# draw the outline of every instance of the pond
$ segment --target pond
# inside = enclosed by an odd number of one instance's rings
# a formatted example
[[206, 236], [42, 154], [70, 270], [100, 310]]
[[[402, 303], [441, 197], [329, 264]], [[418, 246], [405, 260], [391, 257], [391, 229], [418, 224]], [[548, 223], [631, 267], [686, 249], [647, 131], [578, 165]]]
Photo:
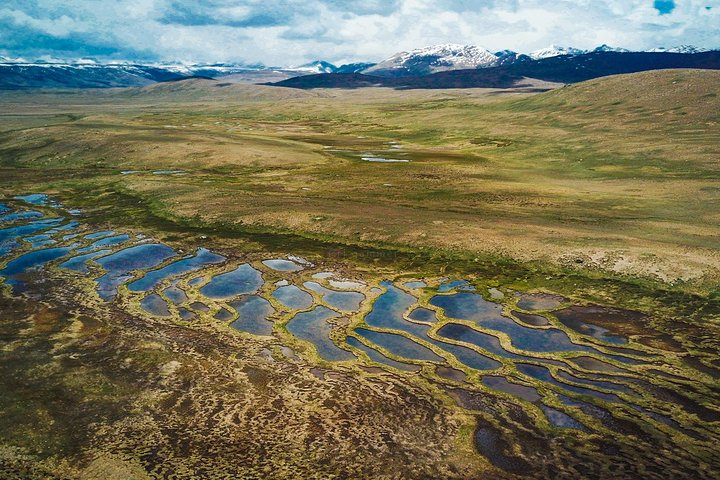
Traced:
[[313, 305], [313, 296], [302, 290], [298, 287], [294, 285], [288, 285], [286, 286], [282, 286], [276, 289], [272, 294], [272, 296], [285, 306], [295, 310], [304, 310]]
[[89, 253], [72, 257], [58, 266], [58, 267], [81, 273], [87, 273], [89, 270], [87, 263], [90, 260], [109, 254], [112, 250], [106, 249], [108, 250], [99, 250]]
[[565, 332], [556, 328], [538, 329], [522, 326], [511, 319], [501, 314], [502, 307], [485, 300], [480, 295], [472, 293], [459, 293], [454, 295], [434, 296], [429, 303], [444, 309], [446, 316], [459, 319], [474, 321], [482, 327], [504, 333], [510, 337], [511, 344], [518, 349], [534, 352], [553, 352], [570, 351], [599, 352], [592, 347], [575, 344]]
[[238, 317], [230, 326], [240, 331], [260, 336], [268, 336], [272, 334], [273, 322], [267, 319], [275, 311], [269, 302], [265, 299], [259, 296], [251, 295], [229, 303], [230, 307], [236, 310]]
[[396, 287], [391, 282], [385, 281], [380, 283], [387, 291], [377, 298], [372, 309], [365, 318], [365, 323], [371, 326], [388, 329], [400, 330], [411, 334], [438, 347], [455, 356], [457, 360], [469, 367], [480, 370], [486, 370], [498, 368], [500, 363], [466, 347], [440, 341], [428, 336], [427, 333], [430, 328], [428, 324], [410, 322], [403, 317], [404, 312], [414, 305], [417, 299]]
[[356, 328], [355, 333], [394, 355], [408, 359], [444, 363], [444, 359], [436, 354], [430, 349], [415, 342], [401, 335], [379, 332], [363, 328]]
[[416, 372], [420, 370], [420, 366], [397, 361], [387, 357], [378, 351], [366, 345], [353, 336], [348, 336], [346, 340], [347, 344], [365, 353], [372, 361], [386, 365], [404, 371]]
[[84, 248], [78, 249], [78, 253], [83, 253], [95, 250], [101, 248], [106, 247], [110, 247], [119, 245], [129, 240], [130, 236], [126, 234], [122, 234], [118, 235], [108, 236], [96, 241], [90, 245]]
[[323, 302], [333, 308], [346, 312], [353, 312], [359, 310], [361, 302], [366, 298], [362, 293], [347, 291], [337, 291], [328, 289], [315, 282], [305, 282], [302, 286], [321, 295], [323, 299]]
[[319, 306], [310, 311], [299, 313], [289, 321], [286, 327], [289, 332], [295, 337], [309, 342], [314, 345], [319, 356], [325, 360], [332, 361], [342, 361], [354, 359], [354, 355], [349, 351], [341, 349], [331, 340], [330, 335], [332, 331], [332, 325], [327, 321], [339, 317], [338, 313], [323, 306]]
[[187, 273], [199, 270], [209, 265], [221, 263], [225, 261], [225, 257], [211, 252], [204, 248], [199, 248], [194, 256], [184, 258], [169, 264], [157, 270], [151, 271], [147, 273], [141, 278], [127, 285], [129, 290], [135, 292], [149, 291], [168, 278], [179, 276]]
[[172, 316], [167, 303], [159, 294], [150, 294], [142, 299], [140, 302], [140, 305], [144, 310], [153, 315], [164, 317]]
[[188, 297], [184, 291], [175, 284], [174, 284], [163, 290], [163, 294], [175, 305], [182, 305], [188, 301]]
[[76, 245], [70, 245], [72, 246], [45, 249], [32, 251], [24, 254], [8, 262], [4, 268], [0, 272], [0, 276], [5, 277], [7, 284], [12, 286], [13, 291], [19, 291], [24, 284], [17, 277], [31, 270], [37, 269], [52, 261], [56, 260], [67, 255]]
[[266, 266], [272, 269], [277, 271], [288, 272], [295, 272], [300, 271], [304, 269], [304, 267], [292, 261], [283, 259], [269, 259], [261, 261]]
[[109, 300], [117, 294], [117, 287], [132, 277], [130, 273], [137, 270], [153, 268], [175, 255], [175, 250], [165, 245], [157, 243], [148, 243], [123, 249], [110, 255], [100, 258], [94, 261], [105, 269], [106, 273], [97, 280], [98, 284], [97, 291], [102, 299]]
[[200, 293], [208, 298], [217, 299], [224, 299], [257, 292], [263, 284], [263, 278], [260, 272], [247, 263], [243, 263], [234, 270], [214, 276], [207, 284], [200, 288]]

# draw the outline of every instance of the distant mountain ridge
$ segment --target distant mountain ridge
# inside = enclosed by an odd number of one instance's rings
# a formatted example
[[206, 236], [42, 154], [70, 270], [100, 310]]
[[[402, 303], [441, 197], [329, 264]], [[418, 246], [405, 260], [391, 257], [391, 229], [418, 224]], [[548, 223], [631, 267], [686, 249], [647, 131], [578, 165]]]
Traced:
[[[579, 58], [577, 67], [583, 72], [587, 71], [587, 65], [583, 65], [588, 55], [618, 53], [640, 55], [636, 57], [611, 57], [621, 64], [631, 58], [648, 58], [642, 54], [669, 55], [698, 55], [709, 51], [686, 45], [669, 48], [659, 48], [649, 52], [630, 52], [624, 49], [601, 45], [589, 52], [570, 47], [552, 46], [526, 54], [505, 50], [494, 52], [473, 45], [443, 44], [398, 53], [379, 63], [355, 63], [338, 66], [326, 61], [318, 60], [295, 67], [266, 67], [262, 65], [244, 65], [229, 63], [201, 64], [162, 64], [100, 63], [93, 59], [81, 59], [74, 62], [66, 63], [55, 60], [29, 62], [23, 59], [13, 59], [0, 56], [0, 89], [53, 88], [98, 88], [140, 86], [161, 82], [197, 77], [219, 78], [227, 77], [229, 81], [251, 83], [269, 82], [316, 74], [363, 74], [374, 77], [420, 77], [444, 72], [473, 69], [478, 70], [504, 68], [511, 68], [512, 76], [523, 70], [535, 71], [539, 67], [534, 63], [557, 58]], [[605, 71], [623, 71], [628, 70], [621, 65], [616, 68], [605, 67]], [[569, 73], [555, 75], [558, 79], [573, 76]], [[666, 64], [657, 57], [652, 57], [657, 64]], [[661, 68], [644, 65], [646, 69]]]
[[380, 86], [405, 89], [420, 88], [426, 89], [441, 88], [508, 88], [529, 83], [528, 79], [562, 83], [574, 83], [610, 75], [639, 72], [662, 69], [687, 68], [720, 70], [720, 51], [712, 51], [695, 53], [639, 52], [599, 51], [575, 55], [562, 55], [535, 60], [523, 61], [493, 67], [443, 71], [429, 75], [409, 76], [378, 76], [359, 73], [343, 75], [316, 75], [292, 78], [272, 84], [278, 86], [306, 89], [317, 88], [357, 88], [369, 86]]

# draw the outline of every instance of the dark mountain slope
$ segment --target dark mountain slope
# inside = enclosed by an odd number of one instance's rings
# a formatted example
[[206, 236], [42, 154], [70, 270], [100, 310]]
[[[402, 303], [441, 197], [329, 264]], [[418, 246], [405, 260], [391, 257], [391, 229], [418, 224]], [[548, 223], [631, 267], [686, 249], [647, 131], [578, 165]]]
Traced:
[[554, 57], [488, 68], [448, 71], [422, 76], [398, 78], [390, 78], [359, 74], [340, 75], [336, 74], [297, 77], [275, 83], [274, 85], [296, 88], [357, 88], [369, 86], [379, 86], [410, 89], [473, 88], [505, 88], [516, 87], [523, 78], [531, 78], [545, 81], [565, 83], [575, 83], [605, 76], [654, 70], [679, 68], [688, 69], [720, 69], [720, 50], [693, 54], [645, 52], [594, 52], [582, 55]]

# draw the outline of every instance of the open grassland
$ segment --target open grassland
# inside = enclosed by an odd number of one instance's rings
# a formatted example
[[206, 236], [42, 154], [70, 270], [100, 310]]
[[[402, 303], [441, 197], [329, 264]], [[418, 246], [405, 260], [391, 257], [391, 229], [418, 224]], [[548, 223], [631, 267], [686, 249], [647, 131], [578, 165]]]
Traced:
[[[487, 90], [431, 91], [395, 91], [384, 89], [305, 91], [194, 80], [134, 89], [87, 92], [16, 93], [2, 97], [0, 153], [6, 189], [58, 191], [71, 201], [96, 204], [99, 191], [111, 205], [115, 194], [131, 195], [161, 217], [203, 224], [220, 224], [229, 229], [293, 233], [349, 243], [400, 245], [414, 250], [435, 249], [471, 255], [491, 255], [581, 269], [651, 277], [708, 290], [717, 280], [720, 269], [718, 216], [720, 135], [720, 72], [671, 70], [613, 77], [560, 88], [541, 94]], [[406, 163], [374, 163], [359, 159], [368, 153], [385, 158], [411, 160]], [[184, 175], [152, 175], [157, 170], [183, 170]], [[122, 176], [127, 169], [140, 172]]]
[[[519, 90], [394, 91], [383, 89], [305, 91], [194, 80], [123, 90], [13, 93], [0, 97], [0, 197], [13, 211], [36, 210], [69, 226], [48, 235], [71, 251], [94, 241], [85, 235], [108, 229], [142, 243], [163, 242], [179, 254], [162, 262], [166, 267], [203, 245], [228, 259], [182, 277], [166, 277], [154, 290], [163, 302], [171, 282], [186, 293], [193, 321], [182, 320], [176, 303], [165, 317], [142, 306], [147, 294], [122, 285], [113, 301], [98, 298], [99, 264], [84, 273], [66, 271], [55, 261], [4, 280], [0, 303], [0, 443], [0, 478], [515, 478], [716, 478], [717, 467], [720, 292], [719, 222], [720, 72], [664, 71], [602, 79], [541, 93]], [[328, 337], [350, 360], [330, 361], [289, 327], [300, 308], [283, 306], [273, 293], [281, 280], [304, 287], [323, 269], [359, 281], [365, 301], [330, 322]], [[264, 275], [258, 294], [274, 308], [268, 335], [249, 333], [215, 316], [231, 301], [206, 298], [200, 285], [246, 261]], [[417, 339], [446, 364], [410, 359], [416, 371], [397, 370], [350, 346], [350, 337], [363, 345], [359, 328]], [[466, 312], [481, 314], [490, 301], [519, 335], [504, 334], [440, 305], [456, 294], [439, 290], [448, 277], [466, 279], [479, 295]], [[496, 337], [500, 351], [457, 337], [453, 343], [495, 361], [497, 370], [472, 367], [434, 342], [450, 323]], [[380, 301], [391, 289], [436, 314], [428, 333]], [[590, 353], [533, 350], [519, 345], [531, 319], [533, 338], [564, 332], [573, 345], [594, 346]], [[568, 311], [582, 311], [590, 304], [590, 322], [629, 339], [622, 347], [567, 326]], [[300, 254], [316, 265], [297, 272], [276, 272], [261, 260]], [[63, 203], [29, 205], [12, 196], [44, 191]], [[582, 424], [560, 429], [541, 406], [568, 413]], [[38, 252], [25, 237], [2, 263]], [[566, 382], [531, 375], [531, 365], [547, 367]], [[337, 308], [313, 289], [312, 305]], [[408, 359], [382, 346], [388, 360], [402, 362]], [[25, 295], [13, 290], [9, 280], [27, 282]], [[427, 288], [409, 286], [410, 279], [427, 281]], [[495, 387], [506, 377], [511, 391]], [[520, 303], [533, 297], [540, 306]]]

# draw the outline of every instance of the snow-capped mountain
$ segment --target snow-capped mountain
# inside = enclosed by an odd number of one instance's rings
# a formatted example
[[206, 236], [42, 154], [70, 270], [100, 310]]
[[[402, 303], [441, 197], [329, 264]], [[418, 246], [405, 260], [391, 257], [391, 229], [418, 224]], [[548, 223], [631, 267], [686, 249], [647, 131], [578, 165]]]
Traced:
[[441, 44], [398, 53], [363, 72], [369, 74], [385, 76], [401, 76], [424, 75], [448, 70], [469, 69], [494, 66], [498, 64], [498, 57], [487, 49], [473, 45]]
[[375, 63], [363, 62], [357, 63], [344, 64], [338, 67], [335, 73], [354, 73], [361, 72], [372, 67], [376, 65]]
[[560, 56], [565, 55], [578, 55], [586, 53], [586, 51], [571, 47], [566, 47], [551, 45], [551, 46], [534, 51], [528, 54], [531, 58], [535, 60], [540, 59]]
[[[619, 52], [623, 53], [626, 52], [630, 52], [630, 50], [624, 48], [616, 47], [612, 47], [606, 44], [602, 44], [591, 51], [591, 52]], [[590, 51], [589, 51], [585, 53], [589, 53]]]
[[506, 49], [495, 53], [497, 60], [496, 65], [506, 65], [522, 61], [527, 61], [532, 59], [527, 55], [515, 52], [511, 50]]
[[287, 69], [290, 70], [317, 74], [320, 73], [333, 73], [337, 70], [336, 66], [328, 62], [320, 60], [315, 60], [315, 61], [296, 67], [291, 67]]
[[692, 54], [704, 52], [709, 51], [709, 49], [696, 47], [691, 45], [682, 45], [678, 46], [668, 48], [661, 47], [648, 50], [648, 52], [671, 53], [679, 53]]
[[[319, 60], [296, 67], [268, 67], [258, 64], [251, 65], [232, 63], [199, 64], [178, 62], [168, 63], [140, 63], [116, 60], [108, 63], [91, 57], [66, 61], [45, 56], [34, 60], [13, 57], [8, 51], [0, 50], [0, 89], [49, 88], [97, 88], [139, 86], [194, 77], [223, 78], [230, 82], [259, 83], [315, 74], [365, 74], [398, 80], [402, 77], [420, 77], [441, 72], [453, 74], [455, 70], [488, 70], [487, 75], [501, 71], [524, 76], [568, 83], [594, 77], [599, 71], [606, 75], [632, 72], [634, 68], [712, 68], [719, 52], [687, 45], [630, 53], [625, 49], [601, 45], [592, 50], [585, 51], [574, 48], [554, 46], [536, 51], [528, 55], [509, 50], [503, 50], [493, 53], [483, 48], [471, 45], [444, 44], [399, 53], [378, 64], [358, 63], [336, 66], [326, 61]], [[592, 74], [581, 71], [592, 64]], [[372, 76], [366, 83], [373, 84]], [[336, 78], [330, 82], [342, 82]], [[472, 76], [478, 72], [467, 72]]]

